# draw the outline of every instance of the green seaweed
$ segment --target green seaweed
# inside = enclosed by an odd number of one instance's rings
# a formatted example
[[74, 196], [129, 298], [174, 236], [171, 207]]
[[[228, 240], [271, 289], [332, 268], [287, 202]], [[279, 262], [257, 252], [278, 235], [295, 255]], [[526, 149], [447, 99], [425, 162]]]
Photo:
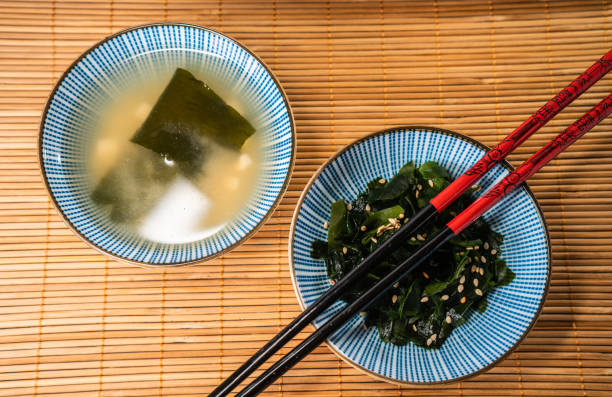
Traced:
[[[439, 348], [456, 327], [468, 320], [471, 308], [480, 312], [486, 311], [488, 290], [511, 283], [515, 276], [500, 256], [503, 236], [495, 232], [480, 218], [464, 231], [429, 257], [416, 272], [407, 275], [366, 309], [365, 325], [377, 327], [382, 341], [401, 345], [411, 342], [426, 348]], [[395, 232], [401, 222], [412, 215], [451, 182], [448, 172], [436, 162], [428, 162], [417, 168], [409, 161], [387, 182], [378, 177], [369, 182], [365, 191], [352, 202], [336, 201], [331, 208], [327, 242], [319, 240], [313, 241], [311, 257], [325, 261], [328, 275], [333, 281], [338, 281]], [[415, 235], [407, 240], [383, 261], [372, 268], [367, 276], [357, 281], [341, 298], [347, 302], [352, 302], [392, 268], [405, 260], [423, 243], [427, 236], [433, 235], [453, 217], [471, 203], [474, 188], [463, 195], [435, 220], [417, 231], [420, 236]]]
[[255, 130], [250, 123], [203, 82], [197, 79], [188, 71], [178, 67], [174, 74], [145, 121], [132, 138], [131, 141], [178, 162], [182, 171], [189, 177], [198, 173], [208, 151], [207, 139], [238, 151]]
[[104, 176], [96, 186], [91, 195], [92, 200], [99, 205], [109, 208], [111, 220], [118, 223], [132, 223], [140, 219], [152, 208], [167, 189], [169, 184], [177, 174], [177, 169], [166, 165], [162, 157], [158, 154], [135, 144], [130, 143], [123, 158]]

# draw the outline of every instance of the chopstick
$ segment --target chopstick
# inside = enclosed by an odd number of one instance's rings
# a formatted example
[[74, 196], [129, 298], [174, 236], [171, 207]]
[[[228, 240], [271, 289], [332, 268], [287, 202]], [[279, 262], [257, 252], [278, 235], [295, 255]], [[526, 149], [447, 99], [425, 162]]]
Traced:
[[350, 285], [363, 276], [388, 253], [394, 250], [415, 230], [419, 228], [445, 209], [483, 176], [489, 170], [503, 159], [525, 140], [612, 69], [612, 49], [555, 96], [474, 164], [468, 171], [455, 180], [435, 197], [387, 240], [369, 255], [355, 268], [329, 289], [265, 345], [261, 348], [214, 390], [210, 393], [208, 397], [221, 397], [227, 395], [254, 371], [338, 299]]
[[[399, 281], [446, 242], [460, 233], [504, 197], [596, 125], [612, 112], [612, 94], [610, 94], [598, 104], [507, 176], [450, 221], [435, 235], [427, 240], [407, 259], [391, 271], [373, 286], [342, 310], [333, 316], [311, 335], [242, 390], [236, 397], [255, 396], [313, 350], [355, 314], [364, 309], [395, 283]], [[474, 292], [478, 294], [478, 288]]]

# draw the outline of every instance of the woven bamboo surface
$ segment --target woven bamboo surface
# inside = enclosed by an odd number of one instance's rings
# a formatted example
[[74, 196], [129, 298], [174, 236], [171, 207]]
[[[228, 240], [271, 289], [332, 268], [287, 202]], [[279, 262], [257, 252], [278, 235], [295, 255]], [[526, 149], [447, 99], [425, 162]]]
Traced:
[[[429, 1], [425, 2], [359, 1], [315, 2], [127, 0], [117, 1], [0, 1], [0, 396], [181, 396], [207, 393], [300, 311], [289, 278], [287, 248], [290, 220], [302, 188], [320, 165], [341, 146], [378, 129], [399, 125], [429, 125], [452, 129], [493, 145], [610, 48], [610, 4], [606, 1]], [[240, 40], [265, 61], [277, 75], [291, 102], [297, 128], [297, 161], [289, 189], [273, 217], [246, 244], [221, 258], [195, 266], [157, 270], [116, 263], [88, 247], [63, 224], [44, 189], [37, 163], [38, 122], [49, 92], [65, 68], [84, 50], [107, 35], [133, 25], [160, 21], [179, 21], [211, 27]], [[542, 207], [551, 233], [553, 263], [551, 288], [539, 321], [518, 349], [490, 371], [463, 382], [432, 387], [398, 386], [376, 381], [351, 367], [322, 346], [270, 388], [265, 395], [301, 396], [526, 395], [557, 396], [612, 396], [612, 119], [604, 122], [532, 178], [530, 184]], [[612, 90], [612, 79], [608, 76], [509, 157], [515, 166]]]

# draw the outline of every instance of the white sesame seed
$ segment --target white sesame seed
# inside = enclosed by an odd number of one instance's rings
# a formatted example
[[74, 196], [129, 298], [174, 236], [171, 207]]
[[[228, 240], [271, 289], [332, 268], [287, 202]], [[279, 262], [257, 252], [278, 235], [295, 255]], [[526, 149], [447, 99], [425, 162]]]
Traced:
[[459, 284], [461, 285], [458, 285], [457, 289], [459, 293], [462, 293], [464, 289], [464, 285], [463, 284]]
[[335, 283], [336, 282], [332, 279], [329, 280], [331, 285], [334, 285]]
[[324, 230], [325, 229], [328, 229], [329, 225], [329, 224], [326, 220], [323, 225]]
[[447, 301], [449, 299], [449, 295], [445, 295], [447, 294], [443, 295], [442, 295], [440, 299], [443, 301]]
[[386, 179], [382, 178], [377, 181], [381, 184], [385, 184], [386, 183]]
[[364, 317], [367, 316], [367, 312], [363, 311], [361, 313], [360, 311], [360, 316]]
[[492, 249], [491, 251], [491, 255], [496, 255], [498, 251], [496, 249]]
[[424, 303], [428, 301], [430, 299], [426, 296], [424, 297], [419, 301], [422, 303]]
[[419, 184], [418, 183], [417, 188], [418, 190], [422, 190], [423, 188], [423, 186]]
[[403, 221], [404, 224], [408, 222], [409, 220], [409, 218], [405, 218]]
[[429, 179], [428, 182], [429, 186], [432, 188], [434, 187], [434, 183], [433, 180]]
[[375, 243], [377, 243], [377, 239], [376, 239], [373, 237], [371, 237], [371, 241]]
[[478, 287], [479, 281], [477, 278], [474, 278], [473, 281], [474, 286], [477, 287]]
[[467, 249], [465, 250], [469, 251], [473, 250], [473, 247], [470, 246], [465, 248]]
[[427, 273], [423, 271], [422, 274], [426, 279], [429, 279], [430, 277]]
[[415, 196], [418, 200], [419, 196], [419, 192], [418, 189], [415, 193]]
[[429, 346], [434, 342], [430, 339], [426, 339], [428, 340], [426, 342], [427, 346]]
[[411, 237], [410, 241], [411, 240], [413, 242], [417, 241], [416, 240], [415, 237]]
[[347, 206], [347, 210], [350, 211], [354, 208], [353, 207], [351, 203], [350, 202]]
[[460, 299], [460, 303], [462, 304], [466, 303], [466, 298], [465, 296]]
[[434, 335], [433, 333], [430, 337], [430, 340], [431, 338], [433, 342], [434, 341], [437, 339], [437, 334], [434, 333]]
[[486, 258], [483, 256], [481, 256], [480, 259], [482, 263], [486, 263]]
[[452, 319], [448, 314], [445, 319], [446, 323], [450, 324], [452, 323]]
[[417, 328], [415, 324], [413, 324], [412, 327], [413, 331], [416, 332], [417, 332]]
[[478, 185], [472, 185], [472, 187], [471, 188], [476, 191], [480, 190], [482, 188]]
[[474, 248], [474, 250], [478, 250], [480, 247], [477, 245], [475, 245]]
[[474, 292], [479, 296], [482, 296], [483, 294], [483, 293], [480, 289], [476, 288]]
[[366, 323], [365, 325], [365, 321], [362, 325], [365, 330], [367, 330], [368, 329]]
[[417, 240], [421, 241], [425, 241], [425, 239], [421, 234], [417, 234], [416, 236]]
[[347, 247], [343, 247], [342, 250], [343, 254], [347, 254], [348, 250]]
[[369, 212], [370, 210], [371, 212], [371, 207], [368, 203], [367, 205], [366, 203], [365, 210]]
[[394, 304], [396, 303], [398, 299], [397, 295], [393, 295], [392, 298], [392, 303]]
[[367, 229], [365, 225], [362, 225], [360, 229], [362, 231], [366, 231]]
[[484, 276], [484, 268], [480, 268], [479, 270], [479, 274], [482, 276]]
[[464, 284], [465, 280], [465, 275], [462, 275], [459, 281], [461, 283], [459, 284]]
[[489, 246], [488, 242], [486, 242], [483, 244], [483, 248], [486, 250], [490, 249], [489, 248]]
[[474, 265], [472, 265], [471, 270], [472, 274], [473, 273], [477, 271], [477, 267]]
[[468, 263], [471, 263], [472, 262], [472, 258], [470, 257], [468, 257]]
[[398, 288], [399, 286], [399, 282], [395, 282], [397, 283], [393, 284], [393, 288]]
[[405, 213], [400, 213], [398, 216], [399, 219], [403, 219], [405, 215], [403, 214]]

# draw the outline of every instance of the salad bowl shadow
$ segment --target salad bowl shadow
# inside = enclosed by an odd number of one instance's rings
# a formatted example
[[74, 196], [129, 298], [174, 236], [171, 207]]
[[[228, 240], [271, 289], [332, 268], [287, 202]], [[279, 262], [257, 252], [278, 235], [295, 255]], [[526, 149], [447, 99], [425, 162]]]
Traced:
[[[354, 367], [378, 379], [399, 384], [431, 384], [457, 381], [480, 373], [492, 367], [517, 347], [533, 326], [539, 316], [547, 293], [550, 280], [550, 240], [542, 212], [529, 187], [525, 184], [506, 197], [483, 216], [492, 229], [504, 236], [501, 256], [516, 276], [510, 284], [494, 289], [488, 293], [488, 307], [482, 314], [470, 309], [468, 320], [455, 329], [439, 349], [426, 349], [411, 343], [401, 346], [383, 342], [379, 336], [376, 327], [365, 328], [363, 316], [355, 315], [326, 341], [331, 350]], [[331, 204], [338, 200], [352, 201], [365, 190], [368, 182], [376, 178], [390, 179], [407, 161], [413, 161], [417, 167], [428, 161], [434, 161], [446, 168], [453, 179], [462, 174], [489, 149], [485, 145], [455, 132], [430, 127], [398, 127], [369, 135], [343, 148], [319, 169], [306, 186], [300, 198], [292, 220], [289, 242], [289, 263], [294, 290], [302, 309], [310, 305], [331, 286], [325, 263], [310, 256], [313, 241], [328, 239], [324, 225], [329, 218]], [[483, 193], [511, 171], [512, 167], [505, 161], [493, 167], [480, 181], [481, 190], [472, 194], [476, 197]], [[345, 302], [337, 301], [314, 321], [313, 326], [318, 327], [345, 306]]]

